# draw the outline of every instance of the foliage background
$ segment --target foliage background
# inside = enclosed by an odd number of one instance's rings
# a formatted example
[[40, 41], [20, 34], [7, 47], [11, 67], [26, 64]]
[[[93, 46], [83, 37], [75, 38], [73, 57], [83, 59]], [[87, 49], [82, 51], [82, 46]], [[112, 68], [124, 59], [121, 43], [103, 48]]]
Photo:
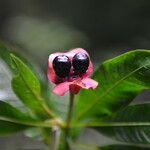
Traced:
[[[42, 69], [46, 72], [47, 59], [49, 54], [55, 51], [62, 51], [77, 47], [82, 47], [88, 50], [92, 58], [96, 64], [102, 61], [132, 49], [150, 49], [150, 8], [150, 0], [127, 0], [123, 1], [115, 0], [117, 1], [105, 0], [75, 0], [77, 1], [69, 0], [56, 1], [50, 0], [12, 0], [14, 1], [6, 0], [0, 0], [0, 39], [4, 40], [17, 47], [16, 51], [20, 51], [32, 60], [40, 65]], [[16, 150], [16, 145], [21, 149], [29, 149], [32, 144], [33, 149], [42, 149], [43, 146], [38, 142], [32, 141], [19, 134], [14, 136], [0, 138], [0, 142], [3, 147], [2, 150], [7, 150], [10, 146]], [[147, 100], [150, 94], [146, 91], [139, 96], [135, 101], [138, 102], [141, 98]], [[96, 135], [92, 131], [88, 132], [93, 138], [97, 136], [101, 139], [100, 135]], [[0, 92], [0, 99], [5, 93]], [[87, 140], [84, 135], [87, 133], [83, 133], [84, 141]], [[0, 85], [4, 84], [1, 79], [0, 84]], [[21, 136], [24, 139], [20, 139]]]

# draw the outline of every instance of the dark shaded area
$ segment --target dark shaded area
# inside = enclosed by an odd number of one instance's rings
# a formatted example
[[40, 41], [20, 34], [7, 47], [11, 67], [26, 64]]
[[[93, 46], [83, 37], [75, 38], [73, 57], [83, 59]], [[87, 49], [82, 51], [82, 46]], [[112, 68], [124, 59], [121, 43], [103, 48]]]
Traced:
[[[126, 45], [128, 49], [128, 47], [135, 48], [140, 47], [139, 42], [135, 39], [143, 39], [143, 38], [148, 40], [149, 34], [149, 27], [150, 19], [149, 21], [150, 9], [149, 11], [150, 2], [148, 1], [135, 0], [131, 1], [127, 0], [123, 1], [116, 0], [115, 2], [108, 0], [107, 1], [103, 0], [98, 1], [82, 0], [82, 1], [79, 0], [75, 1], [62, 1], [58, 3], [51, 3], [48, 0], [47, 3], [46, 12], [54, 14], [66, 20], [70, 24], [84, 32], [90, 37], [91, 41], [91, 45], [92, 49], [99, 47], [107, 47], [111, 46]], [[148, 46], [150, 45], [146, 45], [145, 48]], [[44, 4], [43, 7], [44, 9]]]
[[[114, 1], [106, 0], [108, 1], [100, 0], [93, 1], [89, 0], [84, 0], [68, 1], [70, 0], [61, 1], [43, 0], [45, 1], [35, 0], [16, 0], [12, 1], [6, 0], [4, 1], [0, 0], [0, 34], [2, 38], [9, 41], [13, 41], [14, 43], [19, 45], [24, 48], [27, 47], [9, 38], [9, 34], [13, 32], [10, 31], [8, 35], [5, 27], [5, 31], [3, 26], [6, 26], [10, 18], [17, 16], [27, 16], [35, 18], [39, 18], [44, 20], [48, 20], [50, 18], [55, 18], [60, 20], [65, 23], [69, 26], [74, 28], [85, 34], [88, 37], [89, 41], [88, 45], [81, 45], [88, 49], [91, 49], [97, 53], [103, 54], [97, 51], [104, 51], [105, 54], [109, 50], [113, 52], [120, 51], [126, 51], [131, 49], [142, 48], [149, 49], [150, 45], [149, 38], [150, 40], [150, 27], [149, 29], [150, 21], [150, 1], [146, 0], [145, 1], [139, 0], [132, 0], [120, 1], [118, 0]], [[75, 42], [72, 46], [74, 47], [79, 45]], [[32, 40], [34, 41], [34, 37]]]

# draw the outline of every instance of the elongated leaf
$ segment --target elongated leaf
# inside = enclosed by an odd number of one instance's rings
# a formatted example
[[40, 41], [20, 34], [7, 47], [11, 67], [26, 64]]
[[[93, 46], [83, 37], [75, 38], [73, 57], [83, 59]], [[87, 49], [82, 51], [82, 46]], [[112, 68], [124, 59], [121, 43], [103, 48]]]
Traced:
[[3, 101], [4, 101], [16, 107], [25, 112], [27, 112], [27, 109], [22, 102], [18, 100], [18, 99], [14, 93], [11, 88], [11, 82], [12, 74], [8, 67], [3, 60], [0, 59], [0, 100]]
[[5, 121], [1, 121], [0, 119], [0, 136], [2, 136], [12, 134], [26, 129], [28, 126], [18, 124]]
[[29, 115], [31, 114], [21, 112], [21, 111], [7, 103], [2, 101], [0, 101], [0, 117], [5, 118], [14, 119], [20, 121], [26, 121], [26, 120], [30, 121], [30, 120], [34, 121], [35, 119], [34, 118]]
[[[108, 117], [105, 121], [104, 119], [105, 123], [104, 127], [101, 127], [97, 128], [100, 132], [107, 135], [108, 136], [127, 143], [146, 144], [150, 144], [150, 104], [148, 103], [143, 103], [145, 104], [140, 104], [129, 106], [119, 111], [111, 117]], [[99, 123], [101, 124], [100, 121]]]
[[[23, 125], [24, 123], [24, 121], [34, 121], [36, 120], [32, 118], [29, 114], [25, 113], [22, 112], [17, 109], [9, 104], [5, 102], [1, 101], [0, 102], [0, 135], [8, 134], [23, 130], [30, 126]], [[17, 122], [19, 123], [16, 123]]]
[[77, 145], [79, 144], [75, 145], [71, 146], [73, 147], [73, 150], [80, 150], [78, 149], [83, 150], [150, 150], [150, 146], [138, 145], [125, 144], [123, 143], [124, 144], [119, 144], [109, 145], [98, 147], [89, 145], [81, 144]]
[[13, 69], [11, 67], [10, 50], [10, 49], [7, 45], [2, 42], [0, 42], [0, 100], [4, 101], [20, 109], [25, 112], [27, 112], [27, 109], [22, 102], [18, 100], [18, 99], [14, 93], [11, 88], [11, 81]]
[[10, 49], [7, 45], [6, 47], [6, 43], [5, 45], [4, 43], [0, 41], [0, 58], [2, 58], [6, 63], [9, 67], [11, 70], [11, 61], [9, 51], [10, 53]]
[[108, 145], [110, 146], [105, 146], [98, 149], [96, 150], [150, 150], [150, 146], [149, 148], [144, 147], [140, 146], [142, 147], [135, 146], [121, 145]]
[[88, 143], [87, 145], [83, 144], [77, 144], [72, 146], [73, 148], [73, 150], [80, 150], [78, 149], [83, 150], [150, 150], [150, 146], [138, 145], [127, 144], [121, 143], [123, 144], [119, 144], [107, 145], [99, 147], [90, 145]]
[[94, 79], [99, 82], [99, 86], [97, 89], [93, 90], [83, 90], [77, 97], [76, 111], [74, 112], [78, 115], [76, 115], [76, 119], [80, 120], [86, 117], [91, 120], [97, 118], [104, 117], [113, 113], [129, 104], [137, 94], [138, 94], [142, 91], [150, 88], [150, 50], [136, 50], [124, 54], [117, 57], [104, 62], [97, 70], [93, 75], [93, 79]]
[[12, 83], [12, 87], [17, 96], [21, 99], [23, 103], [33, 111], [38, 116], [42, 116], [42, 117], [48, 114], [51, 115], [52, 115], [52, 113], [46, 105], [44, 100], [41, 96], [41, 89], [39, 80], [37, 78], [32, 72], [20, 59], [13, 55], [11, 55], [11, 57], [13, 61], [15, 68], [17, 72], [17, 75], [13, 78]]
[[[47, 94], [48, 96], [46, 98], [48, 103], [49, 101], [50, 103], [48, 92], [43, 88], [46, 88], [47, 81], [45, 81], [45, 79], [42, 74], [41, 76], [41, 71], [37, 65], [36, 64], [32, 65], [33, 63], [31, 65], [31, 61], [30, 61], [25, 58], [20, 54], [16, 52], [15, 48], [5, 43], [0, 41], [0, 74], [0, 100], [2, 96], [2, 99], [12, 104], [16, 107], [20, 107], [18, 108], [24, 111], [26, 111], [28, 110], [21, 101], [20, 102], [14, 93], [11, 88], [11, 83], [12, 73], [14, 73], [14, 69], [12, 69], [12, 61], [10, 55], [13, 49], [13, 51], [17, 57], [21, 58], [21, 60], [31, 68], [32, 68], [32, 71], [37, 74], [38, 79], [41, 81], [43, 87], [40, 89], [44, 89], [43, 90], [42, 92], [46, 95]], [[41, 79], [42, 77], [42, 81]]]
[[[15, 126], [14, 129], [19, 128], [19, 130], [27, 128], [35, 127], [42, 128], [44, 129], [42, 130], [47, 130], [44, 128], [48, 128], [48, 130], [50, 130], [49, 128], [52, 127], [54, 122], [54, 120], [53, 119], [46, 121], [39, 121], [41, 120], [33, 117], [28, 113], [21, 112], [20, 110], [16, 108], [5, 102], [1, 101], [0, 102], [0, 128], [1, 128], [3, 128], [3, 125], [4, 127], [6, 122], [6, 128], [10, 125], [8, 124], [12, 125], [9, 127], [11, 128], [12, 127], [11, 126]], [[1, 123], [2, 125], [2, 127], [1, 127]], [[9, 133], [9, 132], [10, 131], [6, 132]], [[1, 131], [0, 134], [1, 136]], [[13, 132], [15, 132], [14, 130]], [[12, 128], [13, 129], [13, 127]]]

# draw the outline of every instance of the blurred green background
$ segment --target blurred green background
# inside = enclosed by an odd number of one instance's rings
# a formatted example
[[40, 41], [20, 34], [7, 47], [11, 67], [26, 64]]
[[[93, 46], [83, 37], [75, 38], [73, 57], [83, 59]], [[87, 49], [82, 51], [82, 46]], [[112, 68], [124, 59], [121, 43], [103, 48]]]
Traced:
[[[0, 39], [6, 41], [17, 48], [17, 50], [23, 53], [33, 61], [39, 64], [46, 74], [47, 59], [49, 54], [56, 51], [65, 51], [72, 48], [81, 47], [85, 49], [90, 53], [95, 65], [102, 61], [133, 49], [150, 49], [150, 0], [126, 0], [122, 1], [118, 0], [113, 1], [109, 0], [59, 0], [7, 0], [0, 0]], [[43, 145], [38, 142], [32, 141], [21, 134], [13, 136], [0, 138], [0, 150], [10, 150], [32, 150], [30, 149], [39, 150], [43, 149]], [[139, 101], [141, 97], [147, 101], [150, 93], [145, 92], [135, 100]], [[89, 139], [83, 134], [80, 139], [81, 140], [89, 142]], [[1, 89], [0, 98], [7, 97], [8, 93], [4, 94]], [[93, 141], [95, 141], [94, 137], [100, 136], [90, 132], [93, 137]]]

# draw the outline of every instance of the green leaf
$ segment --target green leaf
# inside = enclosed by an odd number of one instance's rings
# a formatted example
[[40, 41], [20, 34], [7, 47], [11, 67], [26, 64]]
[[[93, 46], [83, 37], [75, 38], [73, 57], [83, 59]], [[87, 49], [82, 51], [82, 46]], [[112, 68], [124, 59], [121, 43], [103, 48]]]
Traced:
[[99, 147], [90, 145], [88, 144], [78, 144], [79, 143], [72, 145], [71, 143], [71, 145], [74, 150], [80, 150], [78, 149], [87, 150], [150, 150], [150, 146], [139, 145], [125, 144], [124, 143], [120, 144], [107, 145]]
[[10, 49], [7, 45], [6, 47], [6, 44], [0, 41], [0, 58], [2, 58], [6, 63], [9, 67], [11, 70], [11, 64], [10, 53]]
[[0, 101], [0, 135], [13, 133], [19, 131], [23, 130], [31, 126], [28, 126], [24, 125], [24, 122], [28, 121], [31, 122], [29, 121], [34, 121], [36, 120], [32, 118], [29, 114], [25, 113], [24, 113], [7, 103], [2, 101]]
[[[116, 139], [120, 141], [128, 143], [145, 144], [150, 144], [150, 105], [149, 103], [146, 103], [142, 104], [132, 105], [127, 107], [122, 110], [119, 111], [110, 117], [109, 117], [102, 122], [99, 122], [99, 125], [102, 126], [103, 123], [103, 127], [99, 127], [96, 129], [99, 131], [104, 134], [108, 136]], [[98, 123], [97, 125], [98, 127]]]
[[5, 102], [1, 101], [0, 102], [0, 121], [2, 116], [2, 118], [5, 118], [14, 119], [22, 121], [26, 121], [26, 120], [30, 121], [30, 120], [34, 121], [35, 119], [34, 118], [29, 115], [31, 114], [21, 112], [20, 110], [16, 108]]
[[[17, 53], [15, 48], [5, 43], [0, 41], [0, 72], [1, 76], [0, 85], [0, 90], [3, 96], [4, 97], [2, 99], [15, 106], [15, 107], [19, 107], [19, 109], [21, 109], [25, 111], [27, 111], [27, 107], [20, 101], [18, 101], [18, 99], [12, 90], [11, 88], [10, 90], [11, 84], [10, 86], [11, 81], [10, 81], [12, 77], [12, 73], [14, 73], [14, 69], [12, 69], [12, 61], [10, 55], [11, 51], [15, 52], [15, 55], [20, 58], [21, 58], [21, 60], [31, 68], [33, 69], [31, 70], [39, 76], [37, 76], [41, 82], [42, 88], [40, 88], [44, 91], [42, 91], [42, 95], [47, 94], [48, 96], [46, 97], [47, 101], [47, 103], [50, 102], [48, 93], [50, 93], [51, 92], [46, 92], [49, 90], [46, 91], [46, 86], [47, 82], [45, 78], [43, 78], [43, 75], [41, 75], [42, 72], [36, 64], [33, 65], [33, 62], [31, 65], [31, 61], [28, 60], [24, 57], [18, 53]], [[0, 100], [1, 98], [2, 96], [0, 96]], [[42, 77], [42, 81], [41, 79]]]
[[41, 89], [39, 80], [37, 78], [29, 68], [17, 57], [12, 54], [11, 55], [12, 60], [14, 64], [14, 68], [15, 67], [17, 73], [12, 80], [12, 87], [17, 96], [21, 99], [24, 104], [28, 107], [38, 116], [43, 118], [43, 117], [48, 115], [51, 117], [55, 116], [54, 115], [51, 111], [46, 104], [44, 99], [42, 98], [41, 93]]
[[12, 134], [26, 129], [28, 126], [18, 124], [10, 122], [5, 121], [1, 121], [0, 119], [0, 136], [2, 136]]
[[148, 149], [148, 147], [144, 147], [140, 146], [142, 147], [135, 146], [121, 145], [108, 145], [110, 146], [105, 146], [98, 149], [94, 149], [97, 150], [150, 150], [150, 146]]
[[77, 101], [75, 113], [76, 114], [76, 120], [78, 120], [86, 118], [91, 121], [93, 119], [107, 116], [126, 106], [142, 91], [146, 89], [150, 89], [150, 50], [136, 50], [124, 54], [104, 62], [97, 70], [94, 74], [92, 78], [100, 83], [97, 89], [93, 90], [82, 90], [77, 97]]
[[133, 145], [129, 144], [129, 145], [122, 143], [124, 144], [117, 144], [102, 146], [100, 147], [94, 146], [87, 144], [88, 145], [82, 144], [75, 144], [71, 145], [74, 150], [80, 150], [78, 149], [87, 150], [150, 150], [150, 147], [149, 146], [139, 145]]
[[18, 99], [14, 93], [11, 88], [11, 82], [12, 74], [8, 67], [3, 60], [0, 59], [0, 100], [4, 101], [22, 110], [23, 111], [27, 111], [27, 109], [22, 102], [18, 100]]
[[18, 108], [23, 111], [27, 112], [28, 110], [26, 106], [25, 108], [25, 105], [20, 101], [18, 99], [15, 94], [12, 90], [11, 88], [11, 84], [12, 74], [14, 71], [12, 68], [12, 62], [10, 56], [10, 45], [9, 47], [4, 43], [0, 41], [0, 100], [2, 100]]
[[[0, 122], [2, 122], [3, 124], [1, 125], [5, 125], [4, 124], [3, 122], [6, 122], [6, 126], [8, 126], [7, 123], [9, 124], [10, 123], [14, 124], [16, 126], [17, 124], [17, 126], [21, 125], [20, 126], [31, 127], [47, 128], [51, 128], [54, 124], [56, 120], [55, 119], [51, 119], [43, 121], [40, 121], [40, 119], [34, 118], [34, 117], [30, 115], [32, 114], [22, 112], [18, 109], [5, 102], [1, 101], [0, 102]], [[1, 129], [1, 126], [0, 127]]]

